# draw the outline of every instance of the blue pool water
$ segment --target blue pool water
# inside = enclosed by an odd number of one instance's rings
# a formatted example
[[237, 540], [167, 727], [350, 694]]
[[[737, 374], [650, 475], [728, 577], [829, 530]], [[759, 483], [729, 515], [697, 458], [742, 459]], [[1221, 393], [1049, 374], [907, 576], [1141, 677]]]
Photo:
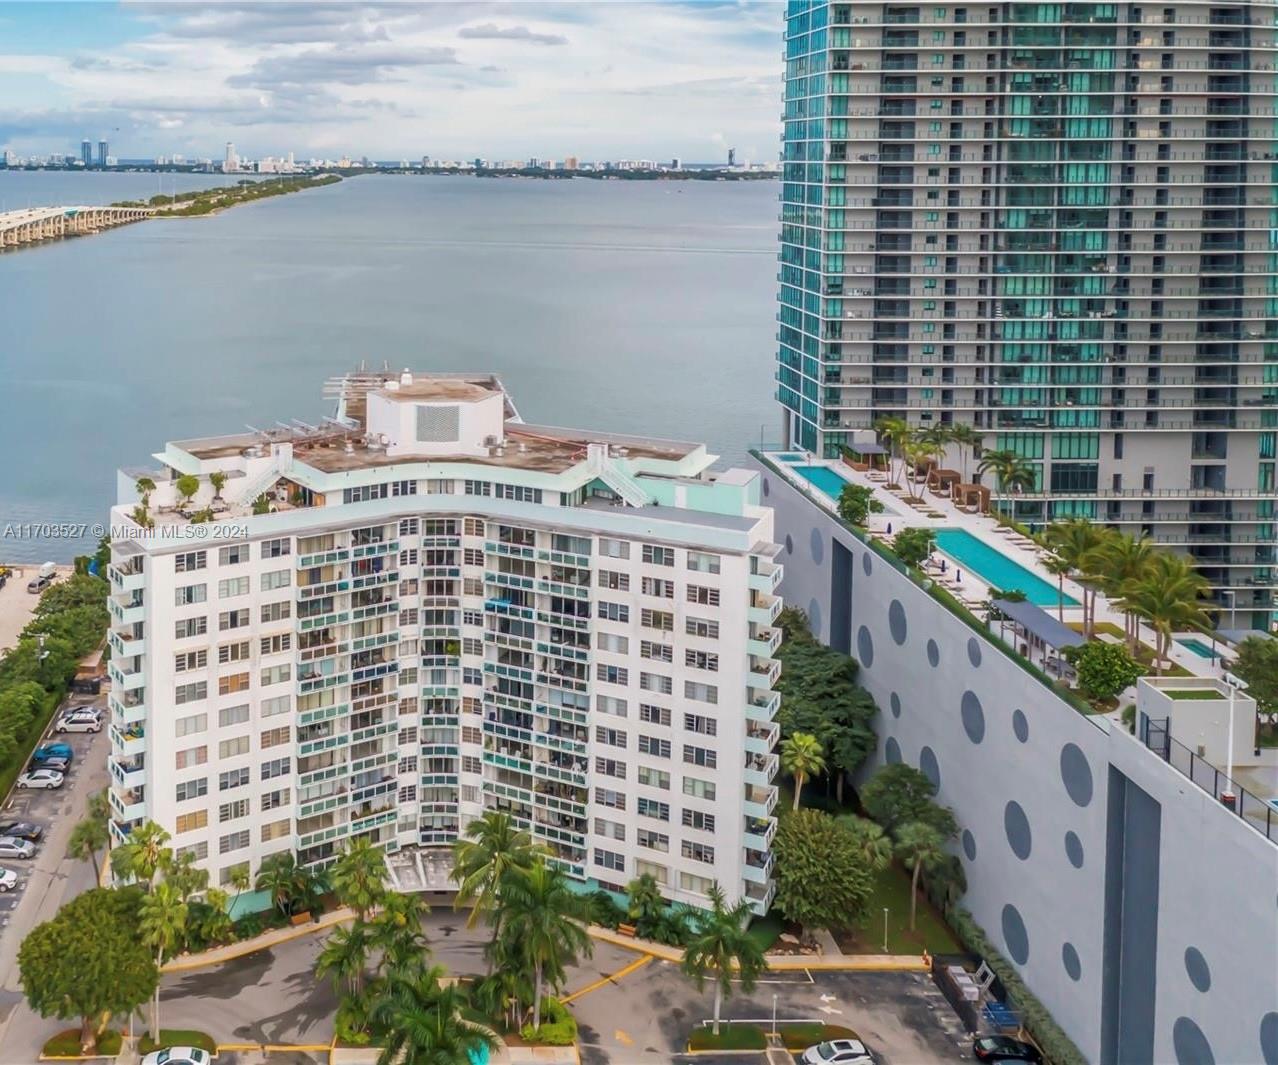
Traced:
[[791, 470], [837, 503], [843, 488], [849, 482], [827, 467], [811, 465], [793, 465]]
[[1195, 638], [1180, 638], [1175, 641], [1199, 657], [1210, 659], [1221, 657], [1221, 651], [1213, 651], [1210, 645]]
[[[1025, 594], [1029, 602], [1041, 607], [1055, 607], [1058, 603], [1058, 588], [963, 529], [939, 529], [935, 540], [938, 548], [995, 590], [1019, 590]], [[1063, 601], [1065, 606], [1077, 606], [1077, 600], [1066, 594]]]
[[789, 464], [803, 462], [807, 459], [803, 453], [782, 453], [774, 456], [780, 461]]

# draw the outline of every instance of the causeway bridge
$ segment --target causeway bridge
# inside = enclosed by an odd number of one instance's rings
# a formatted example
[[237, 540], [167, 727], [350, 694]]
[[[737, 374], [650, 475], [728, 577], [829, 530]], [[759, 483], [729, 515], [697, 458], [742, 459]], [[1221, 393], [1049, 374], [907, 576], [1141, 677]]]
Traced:
[[69, 206], [31, 208], [0, 213], [0, 251], [53, 239], [90, 234], [149, 218], [156, 213], [154, 207]]

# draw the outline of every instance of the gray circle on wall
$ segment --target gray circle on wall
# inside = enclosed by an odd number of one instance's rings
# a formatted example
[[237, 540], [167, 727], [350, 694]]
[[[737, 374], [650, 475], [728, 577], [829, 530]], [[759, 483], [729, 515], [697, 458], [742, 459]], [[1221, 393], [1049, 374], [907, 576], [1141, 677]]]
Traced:
[[1205, 993], [1209, 991], [1211, 986], [1211, 975], [1210, 968], [1204, 956], [1197, 948], [1191, 946], [1186, 949], [1184, 956], [1184, 963], [1189, 980], [1196, 990]]
[[1013, 712], [1012, 719], [1013, 731], [1018, 741], [1025, 744], [1028, 740], [1029, 732], [1028, 719], [1022, 709], [1017, 709]]
[[896, 764], [901, 762], [902, 758], [899, 744], [895, 737], [889, 737], [885, 743], [885, 761], [889, 764]]
[[964, 692], [961, 698], [961, 718], [964, 729], [970, 741], [974, 744], [981, 744], [985, 733], [985, 721], [982, 706], [978, 697], [971, 690]]
[[961, 843], [964, 853], [969, 861], [975, 861], [977, 850], [974, 836], [970, 830], [965, 829], [962, 833], [961, 838]]
[[1068, 976], [1073, 981], [1078, 982], [1081, 977], [1081, 962], [1076, 948], [1071, 943], [1067, 942], [1062, 945], [1062, 963]]
[[930, 665], [935, 668], [939, 665], [940, 657], [940, 653], [939, 646], [935, 639], [928, 639], [926, 647], [927, 657]]
[[1005, 835], [1013, 852], [1020, 860], [1027, 860], [1032, 850], [1032, 835], [1027, 816], [1020, 804], [1014, 801], [1010, 801], [1005, 805], [1004, 818]]
[[1190, 1018], [1182, 1016], [1175, 1021], [1172, 1034], [1174, 1051], [1179, 1065], [1215, 1065], [1215, 1058], [1209, 1042], [1199, 1026]]
[[1076, 833], [1068, 830], [1064, 837], [1065, 851], [1069, 862], [1076, 868], [1082, 868], [1084, 861], [1084, 849], [1080, 839]]
[[890, 693], [889, 702], [890, 710], [894, 718], [899, 718], [901, 714], [901, 701], [899, 695], [895, 692]]
[[821, 565], [824, 555], [824, 542], [822, 534], [818, 528], [813, 527], [810, 533], [810, 551], [814, 564]]
[[1062, 781], [1071, 800], [1080, 807], [1085, 807], [1090, 804], [1093, 794], [1093, 777], [1087, 758], [1079, 747], [1072, 743], [1068, 743], [1061, 749], [1060, 762], [1060, 770]]
[[787, 555], [793, 555], [793, 540], [791, 535], [787, 533], [784, 543]]
[[870, 632], [866, 626], [862, 625], [858, 630], [857, 643], [858, 659], [863, 667], [870, 668], [873, 662], [874, 654], [873, 640]]
[[907, 619], [904, 606], [899, 600], [893, 599], [889, 605], [888, 618], [891, 637], [898, 646], [904, 645], [907, 637]]
[[974, 636], [968, 639], [967, 647], [968, 657], [973, 667], [979, 667], [982, 660], [982, 651], [980, 643]]
[[932, 783], [938, 790], [940, 785], [940, 776], [939, 765], [935, 753], [930, 746], [924, 746], [920, 751], [918, 768]]
[[809, 603], [807, 612], [810, 628], [814, 636], [819, 638], [821, 633], [822, 617], [821, 608], [819, 603], [814, 597]]
[[1003, 938], [1010, 957], [1019, 965], [1023, 965], [1028, 961], [1029, 953], [1028, 935], [1025, 924], [1017, 908], [1009, 903], [1003, 907], [1001, 918]]
[[1265, 1065], [1278, 1065], [1278, 1012], [1269, 1012], [1262, 1017], [1259, 1028], [1259, 1039], [1262, 1059]]
[[873, 564], [870, 552], [866, 551], [862, 553], [862, 565], [863, 573], [868, 577], [871, 573], [873, 568]]

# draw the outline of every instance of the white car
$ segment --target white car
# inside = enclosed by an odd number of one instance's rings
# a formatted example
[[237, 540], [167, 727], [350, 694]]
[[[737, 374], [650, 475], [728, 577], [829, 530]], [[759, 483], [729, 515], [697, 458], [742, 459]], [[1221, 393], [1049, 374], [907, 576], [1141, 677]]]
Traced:
[[63, 785], [64, 777], [62, 773], [51, 769], [38, 769], [19, 775], [16, 783], [18, 788], [37, 788], [42, 789], [59, 788]]
[[87, 732], [96, 733], [101, 730], [101, 715], [96, 712], [85, 713], [77, 711], [73, 711], [60, 719], [55, 726], [55, 731], [60, 733], [77, 732]]
[[801, 1065], [874, 1065], [874, 1058], [866, 1046], [858, 1039], [834, 1039], [806, 1049], [800, 1059]]
[[0, 837], [0, 857], [8, 858], [31, 859], [35, 853], [35, 846], [28, 841], [13, 837]]
[[211, 1059], [209, 1054], [202, 1049], [188, 1046], [176, 1046], [159, 1050], [145, 1056], [142, 1060], [141, 1065], [209, 1065]]
[[18, 883], [18, 879], [17, 875], [13, 870], [0, 868], [0, 893], [6, 893], [14, 889]]

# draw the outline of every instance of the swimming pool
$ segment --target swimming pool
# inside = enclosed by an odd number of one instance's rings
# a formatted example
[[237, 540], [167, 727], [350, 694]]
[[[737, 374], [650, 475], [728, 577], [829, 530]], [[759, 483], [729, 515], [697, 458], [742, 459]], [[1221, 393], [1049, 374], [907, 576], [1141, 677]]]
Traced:
[[844, 486], [850, 483], [829, 467], [812, 465], [791, 465], [792, 471], [811, 484], [829, 498], [837, 503]]
[[1189, 638], [1176, 638], [1175, 642], [1184, 647], [1199, 657], [1210, 659], [1222, 657], [1222, 651], [1213, 651], [1210, 645], [1190, 636]]
[[[996, 591], [1018, 590], [1023, 592], [1029, 602], [1041, 607], [1055, 607], [1058, 603], [1058, 588], [965, 530], [959, 529], [938, 529], [936, 536], [937, 547]], [[1079, 601], [1066, 594], [1063, 601], [1065, 606], [1077, 606]]]
[[802, 453], [781, 453], [773, 456], [780, 461], [789, 464], [805, 462], [808, 457]]

